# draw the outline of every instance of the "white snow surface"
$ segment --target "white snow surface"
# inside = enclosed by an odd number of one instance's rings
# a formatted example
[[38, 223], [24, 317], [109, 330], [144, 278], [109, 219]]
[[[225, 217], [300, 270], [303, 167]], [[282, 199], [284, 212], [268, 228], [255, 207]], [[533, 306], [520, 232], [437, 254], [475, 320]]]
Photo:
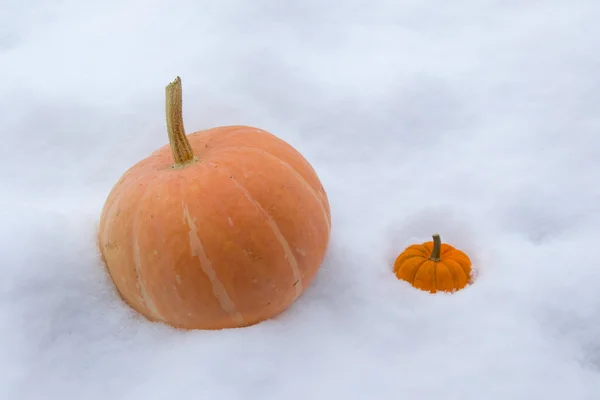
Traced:
[[[0, 161], [0, 398], [4, 400], [55, 399], [234, 399], [573, 400], [600, 400], [600, 1], [460, 0], [234, 1], [78, 1], [3, 0], [0, 15]], [[327, 256], [313, 283], [285, 313], [252, 327], [218, 331], [180, 331], [141, 318], [121, 301], [101, 264], [95, 241], [100, 212], [109, 190], [127, 168], [167, 142], [164, 112], [164, 86], [179, 74], [183, 81], [185, 127], [189, 132], [220, 125], [243, 124], [264, 128], [290, 143], [313, 164], [330, 198], [333, 230]], [[394, 278], [392, 261], [408, 244], [426, 242], [434, 232], [472, 257], [476, 282], [458, 293], [430, 295]]]

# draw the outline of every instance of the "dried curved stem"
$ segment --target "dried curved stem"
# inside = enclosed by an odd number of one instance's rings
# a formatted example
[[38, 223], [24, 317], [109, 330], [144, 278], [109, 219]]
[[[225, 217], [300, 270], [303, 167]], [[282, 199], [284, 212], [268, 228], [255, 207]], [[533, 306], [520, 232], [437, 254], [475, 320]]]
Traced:
[[433, 239], [433, 247], [431, 255], [429, 259], [432, 261], [440, 261], [441, 257], [441, 239], [439, 234], [434, 234], [432, 235]]
[[175, 166], [183, 166], [195, 160], [192, 147], [185, 133], [182, 114], [182, 93], [181, 80], [178, 75], [174, 81], [167, 85], [166, 90], [166, 117], [169, 140]]

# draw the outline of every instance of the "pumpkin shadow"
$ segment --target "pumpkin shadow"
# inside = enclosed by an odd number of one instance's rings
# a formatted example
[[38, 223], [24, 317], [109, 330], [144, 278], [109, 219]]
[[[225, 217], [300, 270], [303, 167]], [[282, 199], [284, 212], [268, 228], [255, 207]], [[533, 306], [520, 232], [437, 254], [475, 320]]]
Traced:
[[362, 290], [362, 285], [360, 285], [359, 273], [360, 269], [356, 266], [361, 264], [362, 257], [358, 251], [347, 243], [339, 236], [332, 234], [326, 255], [314, 279], [296, 303], [301, 302], [308, 306], [317, 306], [321, 308], [325, 307], [334, 313], [342, 310], [347, 311], [347, 302], [359, 295]]

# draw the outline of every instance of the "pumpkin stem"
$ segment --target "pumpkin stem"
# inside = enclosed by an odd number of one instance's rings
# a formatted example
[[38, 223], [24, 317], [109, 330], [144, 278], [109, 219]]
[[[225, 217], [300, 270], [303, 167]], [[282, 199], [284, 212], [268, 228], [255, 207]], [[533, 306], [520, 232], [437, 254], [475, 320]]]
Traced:
[[170, 146], [175, 164], [174, 167], [180, 167], [196, 160], [195, 159], [191, 145], [185, 133], [182, 114], [182, 93], [181, 80], [178, 75], [175, 80], [166, 86], [166, 117], [168, 134], [169, 138]]
[[432, 261], [440, 261], [441, 259], [441, 239], [439, 234], [434, 234], [432, 235], [433, 239], [433, 247], [431, 255], [429, 259]]

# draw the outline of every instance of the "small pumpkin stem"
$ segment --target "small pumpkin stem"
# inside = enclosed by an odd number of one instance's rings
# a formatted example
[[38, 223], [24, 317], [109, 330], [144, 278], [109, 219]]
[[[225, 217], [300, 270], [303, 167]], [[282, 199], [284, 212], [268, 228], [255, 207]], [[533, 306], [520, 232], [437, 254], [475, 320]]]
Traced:
[[434, 234], [432, 235], [433, 239], [433, 247], [431, 255], [429, 259], [432, 261], [440, 261], [441, 259], [441, 239], [439, 234]]
[[178, 75], [175, 80], [166, 86], [166, 113], [167, 127], [170, 145], [174, 161], [176, 166], [182, 166], [195, 160], [192, 147], [185, 133], [182, 114], [182, 93], [181, 80]]

